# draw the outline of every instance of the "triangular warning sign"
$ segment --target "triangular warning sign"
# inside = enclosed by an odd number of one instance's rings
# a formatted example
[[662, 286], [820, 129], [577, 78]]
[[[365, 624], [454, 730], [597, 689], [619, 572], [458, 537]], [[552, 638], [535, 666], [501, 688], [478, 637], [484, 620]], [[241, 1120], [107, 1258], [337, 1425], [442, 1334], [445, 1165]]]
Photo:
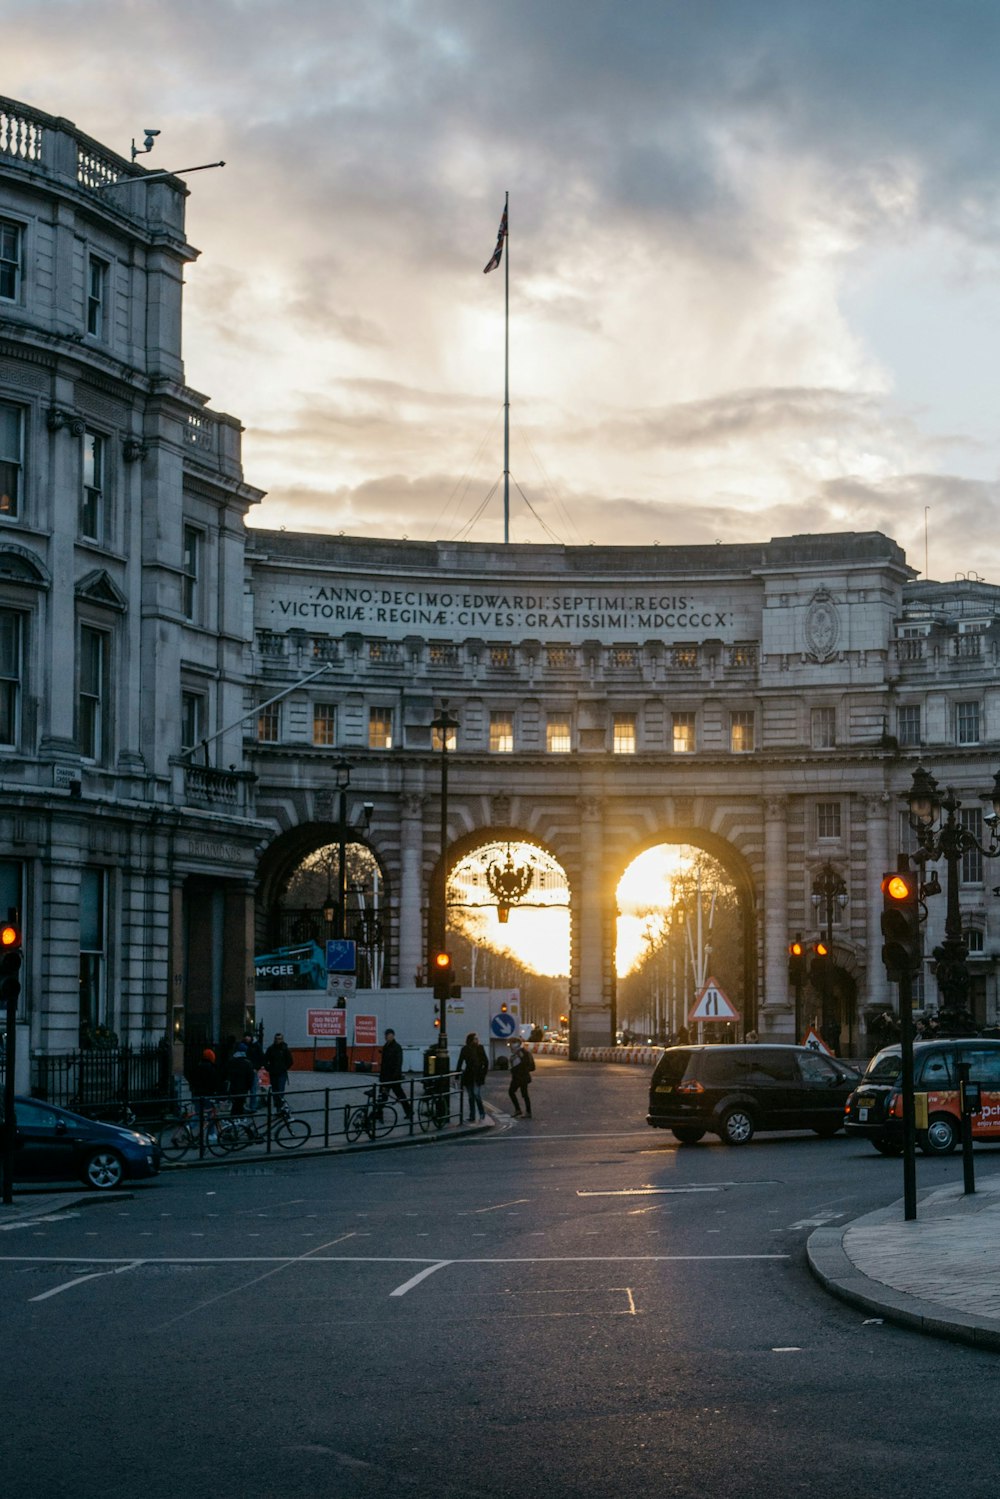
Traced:
[[803, 1040], [802, 1045], [816, 1051], [821, 1052], [829, 1056], [833, 1057], [835, 1054], [813, 1027], [809, 1027]]
[[688, 1016], [688, 1024], [707, 1021], [730, 1021], [740, 1019], [739, 1013], [714, 980], [710, 978], [696, 997]]

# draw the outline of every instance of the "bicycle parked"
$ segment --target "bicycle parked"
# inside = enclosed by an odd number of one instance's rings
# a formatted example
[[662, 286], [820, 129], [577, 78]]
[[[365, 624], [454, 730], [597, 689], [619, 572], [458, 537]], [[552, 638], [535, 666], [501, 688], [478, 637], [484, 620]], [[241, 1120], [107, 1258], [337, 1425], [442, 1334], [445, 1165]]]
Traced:
[[345, 1107], [345, 1138], [353, 1144], [364, 1132], [372, 1140], [390, 1133], [399, 1121], [396, 1106], [388, 1100], [379, 1102], [377, 1097], [379, 1089], [377, 1084], [366, 1092], [366, 1103]]
[[[268, 1128], [261, 1129], [254, 1114], [232, 1115], [220, 1114], [215, 1104], [207, 1104], [204, 1113], [204, 1136], [206, 1149], [213, 1155], [221, 1156], [254, 1144], [267, 1144]], [[165, 1127], [160, 1134], [161, 1151], [166, 1160], [180, 1160], [191, 1150], [200, 1148], [199, 1115], [192, 1109], [181, 1119]], [[273, 1103], [270, 1140], [282, 1149], [291, 1150], [301, 1148], [310, 1139], [312, 1130], [307, 1120], [294, 1118], [285, 1100]]]

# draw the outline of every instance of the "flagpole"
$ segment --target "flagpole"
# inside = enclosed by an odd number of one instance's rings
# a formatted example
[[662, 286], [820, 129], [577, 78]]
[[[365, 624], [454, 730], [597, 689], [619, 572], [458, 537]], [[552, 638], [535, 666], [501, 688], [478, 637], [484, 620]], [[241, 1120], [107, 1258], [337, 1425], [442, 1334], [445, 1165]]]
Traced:
[[505, 195], [504, 217], [507, 224], [505, 264], [505, 389], [504, 412], [504, 545], [509, 544], [509, 517], [510, 513], [509, 494], [509, 479], [510, 475], [509, 456], [509, 257], [509, 191]]

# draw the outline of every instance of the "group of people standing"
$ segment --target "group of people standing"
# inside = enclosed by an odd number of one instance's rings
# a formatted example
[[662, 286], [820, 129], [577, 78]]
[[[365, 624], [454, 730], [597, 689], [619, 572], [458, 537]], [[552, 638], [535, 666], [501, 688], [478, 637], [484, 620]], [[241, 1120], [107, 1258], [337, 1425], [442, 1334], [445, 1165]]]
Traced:
[[292, 1054], [281, 1033], [276, 1033], [270, 1046], [265, 1050], [255, 1034], [250, 1031], [228, 1049], [228, 1056], [220, 1060], [217, 1049], [210, 1046], [203, 1049], [201, 1056], [187, 1075], [193, 1098], [205, 1100], [228, 1096], [231, 1115], [238, 1116], [256, 1110], [261, 1088], [269, 1085], [276, 1102], [282, 1104], [293, 1062]]
[[[485, 1110], [482, 1098], [482, 1088], [489, 1070], [489, 1062], [485, 1048], [475, 1032], [470, 1032], [461, 1050], [457, 1064], [461, 1085], [467, 1091], [469, 1119], [485, 1119]], [[535, 1068], [534, 1058], [518, 1037], [511, 1042], [509, 1096], [515, 1117], [532, 1117], [529, 1089], [531, 1075]]]

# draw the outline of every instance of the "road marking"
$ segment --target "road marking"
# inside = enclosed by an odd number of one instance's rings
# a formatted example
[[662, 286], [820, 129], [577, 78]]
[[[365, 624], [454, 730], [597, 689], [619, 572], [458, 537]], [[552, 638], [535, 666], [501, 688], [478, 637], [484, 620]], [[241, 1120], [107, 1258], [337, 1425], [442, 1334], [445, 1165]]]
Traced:
[[418, 1284], [434, 1273], [448, 1266], [453, 1262], [445, 1260], [437, 1262], [428, 1266], [410, 1279], [396, 1288], [390, 1293], [391, 1297], [401, 1297]]
[[718, 1186], [686, 1186], [682, 1187], [653, 1188], [649, 1187], [608, 1190], [577, 1190], [577, 1197], [625, 1197], [680, 1194], [689, 1193], [714, 1193], [723, 1189]]
[[80, 1217], [78, 1212], [66, 1212], [31, 1218], [26, 1221], [0, 1224], [0, 1231], [9, 1231], [21, 1229], [30, 1229], [39, 1223], [57, 1222], [66, 1219]]
[[234, 1256], [145, 1256], [138, 1261], [109, 1256], [55, 1255], [0, 1255], [0, 1264], [122, 1265], [160, 1266], [179, 1265], [310, 1265], [315, 1264], [402, 1265], [413, 1264], [496, 1265], [638, 1263], [783, 1261], [793, 1257], [788, 1253], [605, 1255], [478, 1257], [458, 1258], [444, 1262], [420, 1256], [348, 1256], [321, 1255], [318, 1251], [329, 1246], [323, 1245], [302, 1255]]
[[527, 1203], [531, 1199], [517, 1199], [475, 1210], [471, 1210], [469, 1215], [477, 1215], [499, 1210], [517, 1205], [521, 1205]]
[[80, 1275], [47, 1291], [29, 1299], [30, 1302], [40, 1302], [60, 1294], [82, 1283], [98, 1278], [103, 1278], [110, 1274], [116, 1275], [125, 1273], [142, 1265], [143, 1260], [136, 1260], [109, 1271], [99, 1271], [84, 1275]]

